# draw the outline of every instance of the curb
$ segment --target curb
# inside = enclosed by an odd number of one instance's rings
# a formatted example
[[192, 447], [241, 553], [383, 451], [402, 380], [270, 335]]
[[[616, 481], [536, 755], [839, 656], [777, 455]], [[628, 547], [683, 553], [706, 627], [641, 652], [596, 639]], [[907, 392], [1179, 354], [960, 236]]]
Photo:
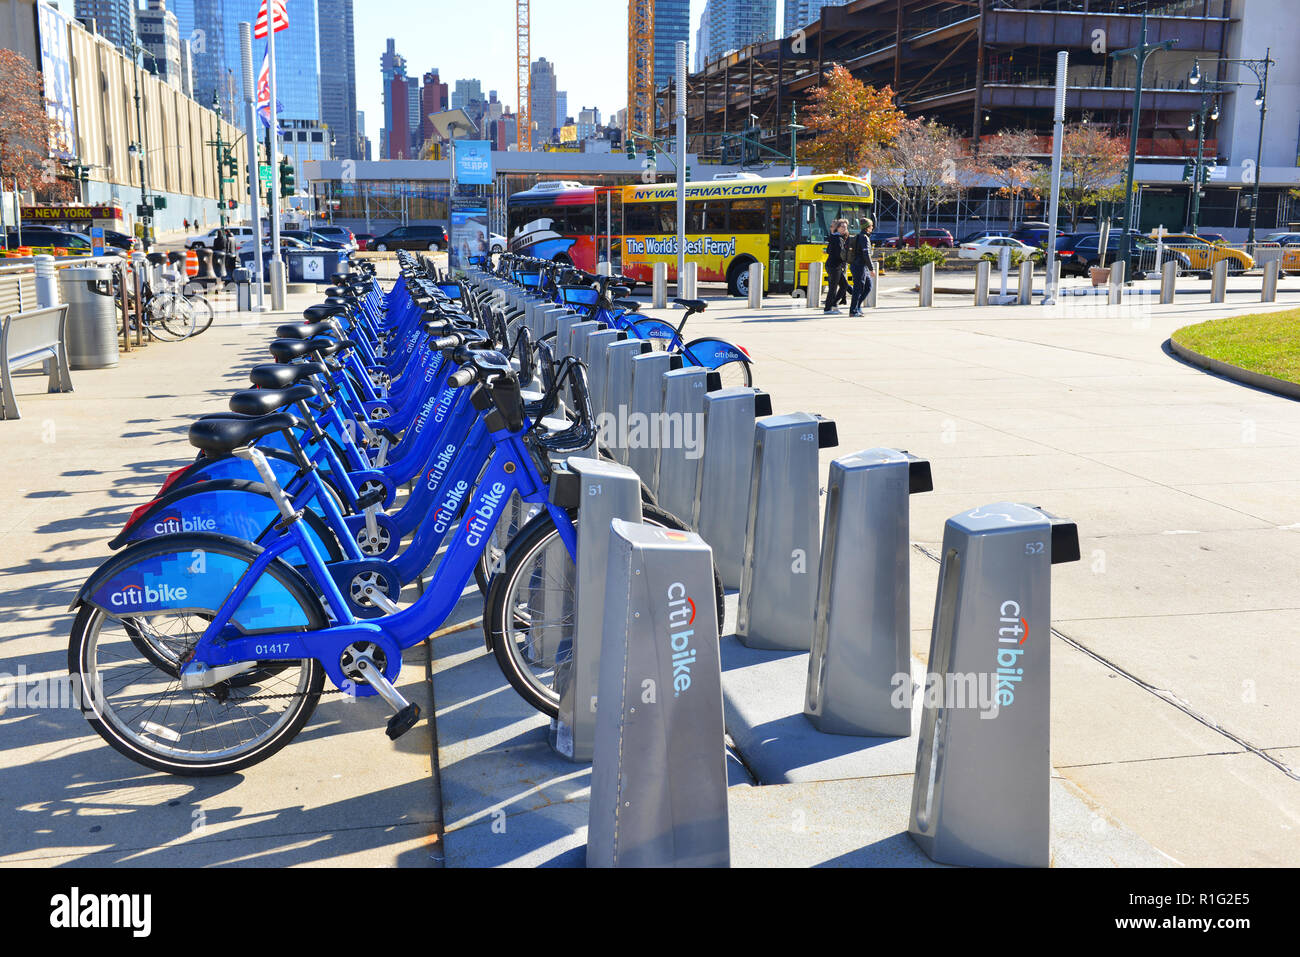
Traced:
[[1300, 384], [1287, 381], [1266, 374], [1254, 372], [1219, 360], [1208, 357], [1178, 343], [1171, 337], [1168, 341], [1170, 349], [1184, 360], [1205, 370], [1245, 385], [1295, 400], [1300, 400]]

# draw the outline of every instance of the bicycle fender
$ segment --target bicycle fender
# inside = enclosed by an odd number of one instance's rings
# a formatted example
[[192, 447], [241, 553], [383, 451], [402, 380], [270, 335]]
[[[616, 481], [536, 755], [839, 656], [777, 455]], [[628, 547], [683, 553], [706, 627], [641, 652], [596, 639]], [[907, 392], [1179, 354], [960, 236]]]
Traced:
[[739, 361], [752, 366], [752, 359], [740, 348], [724, 340], [711, 337], [704, 337], [687, 342], [682, 348], [682, 352], [688, 363], [715, 369], [728, 362]]
[[627, 330], [640, 339], [647, 340], [654, 339], [665, 340], [671, 342], [677, 339], [676, 328], [661, 320], [649, 317], [631, 321]]
[[[263, 549], [227, 535], [194, 533], [136, 542], [100, 566], [81, 587], [69, 607], [69, 613], [86, 603], [117, 617], [126, 613], [147, 614], [167, 611], [216, 612]], [[282, 558], [276, 558], [230, 619], [242, 633], [323, 628], [328, 622], [311, 586]], [[309, 598], [305, 612], [300, 599]]]

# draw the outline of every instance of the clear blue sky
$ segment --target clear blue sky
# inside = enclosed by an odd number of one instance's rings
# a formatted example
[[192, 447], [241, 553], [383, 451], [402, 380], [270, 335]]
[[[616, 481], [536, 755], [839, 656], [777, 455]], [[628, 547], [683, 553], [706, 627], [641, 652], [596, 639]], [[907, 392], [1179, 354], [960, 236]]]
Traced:
[[[452, 89], [456, 79], [479, 78], [485, 92], [496, 88], [500, 100], [516, 108], [515, 0], [357, 0], [355, 31], [358, 109], [365, 111], [367, 133], [377, 150], [382, 117], [382, 84], [379, 62], [389, 36], [397, 40], [396, 50], [407, 59], [408, 73], [419, 76], [435, 67]], [[543, 57], [555, 63], [559, 90], [567, 91], [570, 116], [582, 108], [596, 106], [604, 120], [626, 104], [626, 0], [531, 0], [531, 59]], [[691, 43], [705, 4], [705, 0], [691, 0]]]

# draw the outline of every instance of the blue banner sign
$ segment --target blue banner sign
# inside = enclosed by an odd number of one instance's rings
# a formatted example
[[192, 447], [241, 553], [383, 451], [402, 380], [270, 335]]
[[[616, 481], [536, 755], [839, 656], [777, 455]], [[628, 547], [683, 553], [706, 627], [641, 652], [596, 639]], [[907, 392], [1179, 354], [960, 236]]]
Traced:
[[488, 185], [492, 183], [493, 173], [490, 141], [457, 140], [454, 145], [457, 183], [461, 185]]

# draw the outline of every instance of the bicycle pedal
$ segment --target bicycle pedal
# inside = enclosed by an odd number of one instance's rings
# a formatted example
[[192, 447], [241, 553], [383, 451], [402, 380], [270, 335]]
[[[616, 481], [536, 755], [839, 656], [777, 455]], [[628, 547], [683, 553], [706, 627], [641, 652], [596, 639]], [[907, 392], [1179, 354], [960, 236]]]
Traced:
[[387, 735], [391, 740], [395, 740], [418, 724], [421, 717], [421, 711], [419, 705], [415, 703], [411, 703], [392, 716], [387, 723]]

